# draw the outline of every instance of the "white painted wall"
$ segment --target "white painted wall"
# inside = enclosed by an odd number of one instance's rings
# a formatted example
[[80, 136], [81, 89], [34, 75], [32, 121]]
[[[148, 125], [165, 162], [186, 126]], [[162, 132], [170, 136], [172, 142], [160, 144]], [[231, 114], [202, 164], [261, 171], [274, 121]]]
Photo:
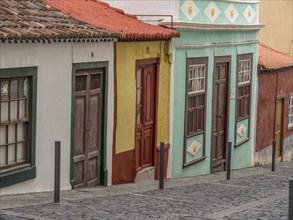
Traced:
[[[98, 43], [67, 43], [37, 44], [6, 44], [0, 43], [0, 68], [10, 68], [34, 66], [38, 66], [37, 103], [36, 140], [36, 165], [37, 171], [36, 178], [34, 179], [0, 189], [0, 195], [9, 194], [31, 192], [50, 191], [54, 191], [54, 141], [57, 140], [61, 141], [61, 190], [70, 189], [70, 139], [71, 125], [72, 63], [109, 61], [108, 90], [107, 148], [107, 165], [108, 173], [112, 174], [112, 154], [114, 99], [114, 90], [113, 61], [114, 55], [113, 42], [100, 42]], [[111, 184], [111, 174], [107, 179]], [[95, 57], [90, 57], [93, 51]]]
[[179, 19], [178, 18], [178, 9], [179, 1], [161, 0], [143, 0], [139, 1], [127, 0], [101, 0], [108, 3], [112, 6], [124, 10], [126, 13], [131, 14], [143, 14], [156, 15], [160, 14], [173, 15], [175, 20]]

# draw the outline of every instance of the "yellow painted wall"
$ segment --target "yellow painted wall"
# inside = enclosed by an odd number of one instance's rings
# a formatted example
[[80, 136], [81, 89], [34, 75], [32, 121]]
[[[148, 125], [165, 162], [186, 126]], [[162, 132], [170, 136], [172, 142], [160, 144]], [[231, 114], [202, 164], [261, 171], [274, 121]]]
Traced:
[[259, 38], [261, 42], [266, 44], [274, 48], [287, 54], [293, 55], [293, 0], [276, 0], [272, 1], [266, 0], [260, 0], [260, 8], [259, 12], [260, 16], [260, 22], [266, 25], [260, 32]]
[[[117, 106], [116, 145], [116, 154], [119, 153], [134, 149], [135, 145], [135, 126], [136, 120], [135, 116], [136, 112], [136, 83], [135, 79], [136, 77], [135, 64], [136, 60], [141, 59], [155, 58], [160, 57], [159, 82], [159, 95], [158, 106], [157, 129], [157, 146], [161, 140], [169, 144], [169, 114], [170, 92], [170, 65], [165, 56], [165, 51], [164, 49], [165, 45], [164, 41], [154, 41], [152, 42], [116, 42], [116, 61], [117, 93]], [[149, 47], [149, 52], [147, 52], [147, 47]]]

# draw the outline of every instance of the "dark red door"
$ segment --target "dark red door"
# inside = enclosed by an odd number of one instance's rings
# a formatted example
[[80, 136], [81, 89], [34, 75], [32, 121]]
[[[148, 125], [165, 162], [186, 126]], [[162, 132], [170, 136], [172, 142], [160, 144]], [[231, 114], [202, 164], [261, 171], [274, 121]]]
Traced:
[[136, 99], [136, 138], [135, 149], [136, 159], [135, 157], [137, 171], [142, 169], [146, 167], [153, 166], [154, 162], [154, 137], [155, 115], [155, 95], [156, 85], [155, 87], [156, 79], [155, 81], [156, 73], [156, 64], [145, 64], [137, 66], [136, 77], [136, 86], [137, 90]]
[[214, 77], [213, 92], [213, 98], [212, 129], [212, 147], [211, 151], [212, 155], [212, 169], [215, 169], [217, 166], [217, 170], [224, 170], [225, 157], [226, 151], [226, 145], [227, 123], [227, 113], [228, 105], [227, 107], [228, 102], [227, 97], [228, 99], [228, 83], [229, 63], [223, 62], [225, 63], [217, 63], [215, 67]]
[[73, 159], [74, 163], [74, 175], [75, 187], [97, 185], [100, 183], [101, 141], [102, 110], [102, 85], [103, 69], [94, 69], [90, 70], [83, 70], [76, 73], [75, 95], [74, 130], [74, 155]]

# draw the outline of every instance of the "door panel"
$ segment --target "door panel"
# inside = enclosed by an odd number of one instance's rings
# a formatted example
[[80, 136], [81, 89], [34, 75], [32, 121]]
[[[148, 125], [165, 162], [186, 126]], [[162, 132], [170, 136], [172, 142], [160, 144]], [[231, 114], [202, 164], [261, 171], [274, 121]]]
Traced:
[[278, 99], [276, 103], [276, 107], [275, 124], [275, 131], [276, 149], [275, 156], [278, 157], [282, 156], [281, 155], [283, 140], [283, 120], [283, 99]]
[[154, 137], [155, 115], [155, 99], [156, 65], [154, 64], [148, 64], [137, 67], [136, 78], [136, 115], [136, 134], [135, 157], [136, 170], [138, 171], [146, 167], [153, 166], [154, 162], [153, 156], [154, 152]]
[[227, 114], [228, 102], [227, 98], [228, 83], [229, 63], [217, 63], [215, 67], [214, 79], [213, 92], [213, 103], [212, 120], [213, 118], [212, 127], [212, 150], [211, 154], [212, 162], [212, 168], [214, 168], [224, 164], [225, 163], [226, 145], [227, 139], [226, 141], [227, 127]]
[[141, 157], [142, 157], [142, 165], [143, 167], [147, 167], [152, 165], [152, 161], [153, 141], [153, 131], [151, 126], [149, 129], [144, 129], [143, 134], [143, 149]]
[[102, 75], [103, 69], [95, 69], [93, 70], [78, 71], [76, 74], [75, 98], [74, 135], [74, 175], [75, 187], [97, 185], [100, 181], [100, 164], [102, 121]]

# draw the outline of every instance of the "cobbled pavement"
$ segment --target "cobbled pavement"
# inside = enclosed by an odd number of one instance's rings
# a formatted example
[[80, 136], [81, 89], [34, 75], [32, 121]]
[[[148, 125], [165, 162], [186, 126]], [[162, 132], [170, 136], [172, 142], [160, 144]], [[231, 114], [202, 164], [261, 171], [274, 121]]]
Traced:
[[165, 190], [158, 190], [158, 181], [151, 181], [143, 183], [129, 184], [107, 187], [82, 188], [74, 190], [62, 191], [61, 196], [61, 201], [58, 205], [53, 203], [53, 193], [37, 193], [10, 195], [3, 195], [0, 199], [0, 220], [19, 220], [32, 219], [49, 220], [56, 219], [60, 220], [67, 219], [77, 220], [82, 219], [107, 219], [111, 220], [120, 219], [157, 219], [208, 220], [221, 219], [262, 220], [266, 219], [277, 220], [288, 220], [288, 211], [289, 179], [293, 177], [293, 161], [275, 164], [277, 167], [275, 172], [271, 172], [269, 166], [257, 167], [233, 171], [231, 174], [231, 180], [225, 180], [225, 172], [203, 176], [188, 178], [172, 179], [165, 181]]

